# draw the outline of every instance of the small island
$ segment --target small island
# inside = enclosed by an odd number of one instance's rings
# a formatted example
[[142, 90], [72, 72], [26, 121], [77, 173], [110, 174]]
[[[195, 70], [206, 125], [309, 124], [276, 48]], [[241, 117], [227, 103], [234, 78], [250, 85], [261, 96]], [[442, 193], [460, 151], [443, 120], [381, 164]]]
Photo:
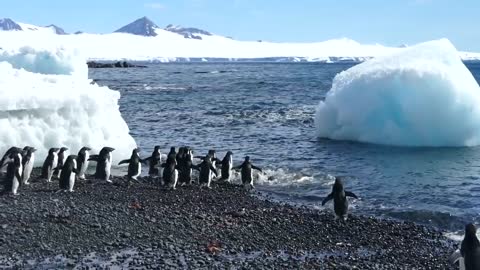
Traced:
[[123, 61], [118, 61], [114, 63], [104, 63], [92, 61], [89, 61], [87, 62], [88, 68], [144, 68], [148, 67], [144, 65], [137, 65]]

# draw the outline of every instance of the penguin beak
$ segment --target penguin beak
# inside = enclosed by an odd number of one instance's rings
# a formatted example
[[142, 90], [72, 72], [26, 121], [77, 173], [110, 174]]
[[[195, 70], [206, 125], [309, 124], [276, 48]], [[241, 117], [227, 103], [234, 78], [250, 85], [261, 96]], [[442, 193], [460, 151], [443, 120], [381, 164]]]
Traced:
[[32, 147], [31, 150], [31, 152], [36, 152], [38, 150], [36, 148]]

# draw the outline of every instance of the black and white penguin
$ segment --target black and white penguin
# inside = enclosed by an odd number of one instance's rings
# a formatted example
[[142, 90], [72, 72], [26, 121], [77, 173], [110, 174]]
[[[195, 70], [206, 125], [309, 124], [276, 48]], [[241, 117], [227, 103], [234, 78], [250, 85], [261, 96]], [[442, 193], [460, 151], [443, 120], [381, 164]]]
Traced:
[[13, 155], [11, 154], [16, 153], [22, 153], [22, 149], [14, 146], [14, 147], [9, 148], [5, 153], [0, 161], [0, 170], [4, 170], [3, 169], [7, 164], [8, 162], [12, 160]]
[[103, 147], [98, 155], [91, 155], [89, 159], [87, 160], [96, 161], [97, 163], [96, 170], [94, 175], [96, 179], [99, 179], [104, 180], [110, 183], [113, 183], [110, 179], [112, 160], [112, 156], [111, 152], [112, 152], [116, 149], [109, 147]]
[[241, 178], [245, 189], [254, 189], [253, 180], [253, 174], [252, 169], [258, 170], [258, 171], [262, 172], [262, 169], [253, 165], [250, 160], [250, 156], [246, 156], [244, 161], [241, 165], [234, 168], [235, 169], [241, 169]]
[[59, 148], [50, 148], [47, 156], [43, 164], [42, 171], [42, 178], [46, 179], [48, 181], [46, 182], [51, 182], [51, 179], [53, 175], [54, 171], [57, 167], [58, 161], [58, 154]]
[[60, 177], [59, 182], [59, 186], [61, 190], [70, 191], [68, 192], [73, 192], [74, 184], [75, 184], [76, 174], [78, 173], [77, 160], [77, 156], [75, 155], [69, 155], [66, 159], [62, 168]]
[[458, 250], [451, 255], [450, 260], [454, 263], [459, 262], [459, 269], [472, 270], [480, 270], [480, 243], [476, 235], [476, 227], [471, 223], [466, 225], [465, 230], [465, 235], [463, 241], [462, 241], [460, 250]]
[[132, 151], [132, 154], [130, 158], [131, 159], [128, 159], [120, 161], [118, 165], [127, 164], [128, 162], [128, 171], [127, 176], [129, 181], [133, 180], [134, 181], [138, 182], [138, 177], [141, 173], [141, 165], [142, 161], [140, 157], [138, 152], [139, 152], [138, 148], [137, 148]]
[[66, 157], [65, 152], [69, 149], [65, 147], [61, 147], [59, 152], [58, 155], [58, 160], [57, 167], [54, 174], [56, 174], [59, 179], [60, 177], [62, 168], [64, 164]]
[[160, 146], [155, 146], [151, 156], [143, 160], [144, 162], [148, 162], [149, 166], [149, 172], [148, 172], [151, 177], [154, 177], [159, 175], [159, 168], [161, 165], [161, 153]]
[[162, 185], [165, 185], [170, 188], [174, 190], [176, 189], [176, 187], [178, 179], [178, 174], [177, 163], [175, 158], [168, 158], [166, 162], [162, 164], [163, 170], [162, 181]]
[[33, 147], [28, 147], [25, 154], [22, 158], [22, 164], [23, 168], [22, 177], [22, 183], [26, 185], [29, 185], [29, 180], [33, 169], [35, 158], [35, 153], [37, 149]]
[[14, 195], [19, 195], [18, 190], [18, 188], [20, 184], [22, 171], [23, 171], [22, 161], [22, 157], [21, 152], [16, 151], [12, 151], [7, 159], [7, 170], [5, 182], [5, 186], [4, 187], [6, 192], [10, 191]]
[[212, 162], [212, 158], [211, 156], [207, 154], [203, 159], [203, 160], [196, 168], [200, 171], [199, 176], [199, 182], [200, 186], [205, 186], [208, 188], [212, 188], [210, 187], [211, 183], [214, 173], [216, 177], [217, 176], [217, 172], [215, 167], [213, 166]]
[[326, 204], [329, 201], [333, 199], [334, 201], [334, 211], [336, 215], [336, 218], [341, 218], [346, 221], [348, 213], [348, 201], [346, 197], [352, 197], [358, 199], [358, 198], [354, 193], [344, 190], [343, 183], [339, 177], [335, 177], [335, 182], [332, 188], [332, 192], [322, 201], [322, 206]]
[[88, 167], [90, 155], [89, 156], [89, 151], [91, 151], [91, 148], [89, 147], [82, 147], [79, 151], [77, 157], [77, 162], [78, 172], [77, 177], [80, 179], [84, 180], [85, 178], [85, 174]]
[[185, 152], [182, 161], [181, 167], [179, 171], [179, 182], [183, 185], [188, 185], [192, 183], [192, 172], [194, 167], [193, 162], [193, 151], [190, 147], [185, 147]]
[[221, 162], [221, 178], [218, 180], [221, 180], [229, 182], [231, 181], [231, 177], [232, 173], [231, 172], [233, 168], [233, 153], [230, 151], [228, 151]]

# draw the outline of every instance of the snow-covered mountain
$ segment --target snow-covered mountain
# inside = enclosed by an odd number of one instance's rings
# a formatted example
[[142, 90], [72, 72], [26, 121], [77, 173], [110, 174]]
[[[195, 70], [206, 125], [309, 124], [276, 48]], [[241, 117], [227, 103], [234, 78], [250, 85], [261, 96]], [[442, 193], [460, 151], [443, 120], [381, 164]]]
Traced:
[[[277, 43], [265, 41], [241, 41], [218, 35], [196, 28], [169, 25], [165, 28], [161, 28], [145, 16], [109, 34], [76, 33], [71, 35], [65, 35], [62, 29], [53, 25], [46, 27], [41, 27], [29, 24], [21, 23], [8, 19], [0, 20], [0, 48], [7, 49], [35, 44], [40, 48], [50, 49], [61, 47], [78, 49], [87, 60], [124, 60], [157, 61], [167, 62], [172, 61], [247, 61], [328, 62], [356, 62], [393, 53], [405, 49], [401, 46], [390, 47], [379, 44], [362, 44], [347, 38], [334, 39], [320, 42], [304, 43]], [[466, 52], [459, 52], [459, 56], [465, 60], [480, 60], [480, 53]]]
[[0, 19], [0, 30], [7, 31], [20, 31], [22, 30], [21, 26], [17, 24], [17, 23], [12, 20], [8, 18], [3, 18], [5, 19]]
[[161, 28], [152, 21], [146, 17], [142, 17], [129, 24], [126, 25], [115, 31], [117, 33], [127, 33], [142, 36], [157, 36], [156, 30]]
[[175, 26], [171, 24], [168, 24], [164, 29], [164, 30], [179, 34], [184, 36], [184, 38], [193, 39], [197, 39], [202, 40], [202, 36], [211, 36], [213, 35], [209, 32], [201, 29], [190, 27]]
[[53, 30], [56, 34], [61, 35], [67, 35], [68, 33], [64, 31], [64, 29], [53, 24], [50, 25], [45, 27], [48, 28], [49, 28]]

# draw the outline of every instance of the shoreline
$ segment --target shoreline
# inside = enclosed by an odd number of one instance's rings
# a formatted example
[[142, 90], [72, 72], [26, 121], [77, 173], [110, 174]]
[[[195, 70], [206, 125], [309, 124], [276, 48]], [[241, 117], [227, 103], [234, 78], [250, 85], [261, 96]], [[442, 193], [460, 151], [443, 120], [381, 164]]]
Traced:
[[138, 267], [172, 269], [224, 268], [232, 269], [253, 268], [282, 269], [348, 269], [356, 267], [360, 269], [451, 269], [456, 266], [448, 263], [448, 258], [458, 244], [444, 236], [443, 231], [410, 222], [405, 222], [355, 215], [350, 215], [347, 222], [335, 221], [332, 211], [319, 210], [277, 202], [248, 193], [239, 186], [214, 182], [211, 190], [201, 189], [197, 186], [178, 187], [176, 191], [164, 190], [152, 183], [149, 177], [139, 178], [145, 182], [127, 186], [123, 177], [113, 177], [114, 185], [90, 179], [76, 182], [74, 193], [57, 192], [58, 180], [48, 183], [38, 179], [38, 171], [34, 170], [31, 185], [20, 187], [20, 196], [0, 195], [0, 265], [15, 268], [63, 268], [86, 267], [115, 268]]

